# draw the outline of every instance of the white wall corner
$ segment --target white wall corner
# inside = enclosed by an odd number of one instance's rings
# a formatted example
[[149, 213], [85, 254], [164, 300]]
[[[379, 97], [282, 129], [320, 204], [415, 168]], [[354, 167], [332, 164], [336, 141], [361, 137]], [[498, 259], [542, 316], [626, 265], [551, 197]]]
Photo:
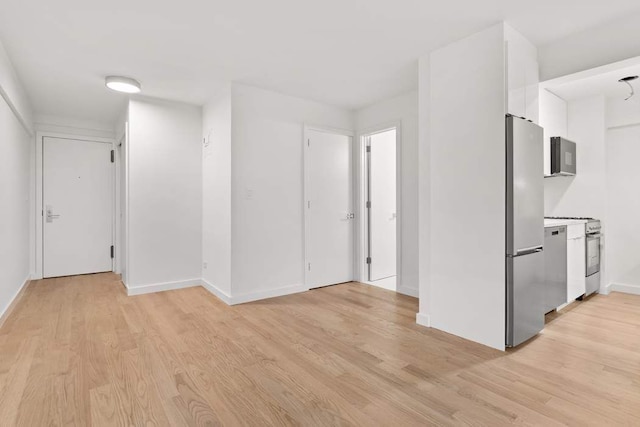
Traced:
[[430, 318], [431, 317], [427, 314], [421, 313], [417, 313], [416, 316], [416, 323], [422, 326], [429, 327], [431, 327]]
[[181, 281], [177, 281], [143, 285], [134, 285], [126, 286], [128, 296], [132, 296], [158, 292], [172, 290], [181, 289], [191, 287], [200, 286], [203, 281], [199, 278], [195, 279], [190, 279]]
[[600, 289], [599, 292], [602, 295], [609, 295], [612, 289], [613, 284], [608, 284]]
[[226, 304], [228, 305], [232, 305], [232, 297], [218, 287], [203, 279], [202, 280], [202, 287], [209, 291], [211, 293]]

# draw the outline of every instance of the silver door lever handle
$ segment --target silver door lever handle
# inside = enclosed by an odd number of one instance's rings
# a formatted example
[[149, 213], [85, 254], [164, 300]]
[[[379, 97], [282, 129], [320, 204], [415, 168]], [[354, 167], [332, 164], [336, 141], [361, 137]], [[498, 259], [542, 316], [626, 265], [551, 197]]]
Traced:
[[58, 214], [53, 214], [53, 209], [49, 207], [47, 207], [46, 212], [46, 221], [49, 223], [53, 222], [54, 219], [57, 219], [61, 216]]

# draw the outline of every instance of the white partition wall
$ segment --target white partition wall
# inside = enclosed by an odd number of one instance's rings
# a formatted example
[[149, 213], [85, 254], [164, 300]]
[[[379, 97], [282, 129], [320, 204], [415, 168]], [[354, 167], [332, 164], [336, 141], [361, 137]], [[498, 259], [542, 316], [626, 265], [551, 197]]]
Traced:
[[127, 287], [130, 295], [201, 284], [202, 234], [202, 205], [201, 108], [179, 103], [138, 98], [129, 103], [129, 134], [128, 165], [129, 213], [128, 280]]
[[430, 118], [431, 236], [430, 293], [424, 297], [429, 298], [431, 326], [498, 349], [505, 348], [505, 173], [505, 31], [501, 24], [433, 52], [430, 57]]
[[231, 270], [233, 303], [237, 303], [307, 290], [304, 284], [303, 173], [303, 140], [305, 124], [330, 129], [353, 130], [353, 113], [349, 110], [234, 83], [232, 87], [232, 122], [231, 173], [232, 245]]
[[33, 226], [35, 222], [34, 211], [34, 184], [32, 174], [34, 147], [34, 139], [32, 133], [32, 113], [28, 100], [2, 44], [0, 42], [0, 158], [2, 162], [0, 169], [0, 321], [12, 302], [28, 282], [32, 273], [30, 259], [33, 252]]
[[202, 272], [203, 284], [219, 297], [228, 302], [231, 294], [231, 223], [232, 219], [231, 204], [231, 146], [232, 142], [231, 101], [231, 85], [229, 84], [220, 90], [203, 108], [202, 175], [203, 179], [202, 196], [203, 209], [202, 264]]

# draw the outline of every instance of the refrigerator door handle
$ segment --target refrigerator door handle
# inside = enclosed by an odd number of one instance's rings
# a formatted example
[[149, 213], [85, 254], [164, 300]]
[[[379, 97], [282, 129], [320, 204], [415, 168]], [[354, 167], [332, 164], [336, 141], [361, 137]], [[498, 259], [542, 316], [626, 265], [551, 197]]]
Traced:
[[540, 246], [536, 246], [528, 248], [521, 249], [517, 251], [516, 252], [514, 256], [518, 257], [516, 256], [530, 255], [528, 254], [543, 252], [543, 245], [538, 245]]

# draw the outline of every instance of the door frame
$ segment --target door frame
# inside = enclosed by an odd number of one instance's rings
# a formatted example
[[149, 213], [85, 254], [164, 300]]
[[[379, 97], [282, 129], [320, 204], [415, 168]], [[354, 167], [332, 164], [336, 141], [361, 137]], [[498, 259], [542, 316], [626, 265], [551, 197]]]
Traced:
[[308, 271], [308, 265], [310, 222], [308, 216], [308, 206], [309, 186], [308, 165], [309, 159], [307, 150], [310, 131], [322, 132], [346, 136], [350, 137], [350, 147], [352, 160], [351, 165], [352, 199], [352, 204], [355, 211], [355, 222], [353, 228], [353, 237], [354, 241], [352, 258], [353, 264], [352, 268], [353, 274], [352, 280], [357, 280], [358, 275], [356, 266], [357, 252], [357, 223], [359, 215], [357, 211], [357, 175], [356, 170], [357, 164], [354, 149], [357, 144], [354, 144], [355, 136], [355, 132], [351, 130], [324, 126], [319, 126], [304, 124], [303, 129], [302, 152], [303, 150], [303, 197], [302, 201], [303, 221], [303, 240], [302, 244], [303, 252], [303, 263], [302, 267], [305, 289], [310, 290]]
[[[359, 213], [357, 217], [358, 221], [358, 239], [356, 243], [357, 249], [357, 266], [358, 280], [363, 283], [402, 293], [402, 212], [402, 120], [394, 120], [363, 129], [358, 131], [357, 158], [358, 162], [357, 175], [357, 208]], [[378, 281], [374, 282], [368, 281], [368, 265], [366, 261], [368, 250], [368, 223], [366, 203], [367, 195], [367, 164], [366, 137], [396, 128], [396, 134], [396, 266], [395, 287], [384, 286]]]
[[[42, 131], [36, 132], [36, 141], [35, 187], [35, 252], [34, 256], [35, 262], [35, 275], [34, 279], [43, 279], [43, 235], [44, 229], [43, 224], [44, 220], [43, 209], [43, 145], [45, 137], [86, 141], [100, 143], [107, 143], [111, 144], [111, 149], [115, 151], [115, 138], [109, 138], [52, 132]], [[115, 211], [115, 176], [114, 172], [115, 168], [112, 166], [111, 192], [112, 202], [112, 241], [115, 245], [116, 216]], [[116, 262], [112, 262], [112, 267], [115, 263]]]
[[[115, 249], [114, 268], [114, 272], [122, 275], [123, 266], [127, 267], [126, 261], [122, 255], [124, 253], [123, 247], [127, 246], [122, 237], [124, 233], [125, 239], [128, 234], [123, 232], [123, 228], [126, 228], [126, 211], [128, 204], [128, 193], [126, 186], [123, 195], [122, 188], [124, 183], [125, 187], [128, 181], [126, 175], [128, 173], [125, 163], [127, 144], [126, 133], [116, 139], [115, 148], [115, 167], [114, 171], [115, 193], [115, 204], [114, 208], [115, 212], [115, 238], [114, 243]], [[123, 173], [125, 178], [123, 183]], [[124, 198], [124, 204], [122, 203]]]

